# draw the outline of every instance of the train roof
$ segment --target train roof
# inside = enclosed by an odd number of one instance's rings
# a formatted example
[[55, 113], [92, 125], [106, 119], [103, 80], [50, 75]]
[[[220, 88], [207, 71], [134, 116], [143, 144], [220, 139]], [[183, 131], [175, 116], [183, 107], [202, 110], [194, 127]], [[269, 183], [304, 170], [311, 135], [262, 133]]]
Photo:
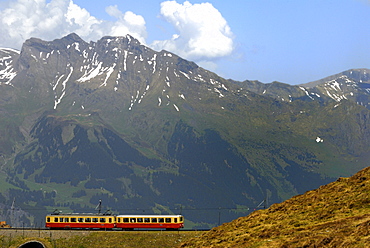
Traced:
[[105, 214], [89, 213], [52, 213], [47, 215], [48, 216], [92, 216], [103, 217], [108, 216], [106, 217], [112, 216], [116, 216], [112, 214]]
[[115, 217], [130, 218], [128, 217], [143, 218], [169, 218], [182, 217], [182, 215], [138, 215], [135, 214], [131, 215], [118, 215]]

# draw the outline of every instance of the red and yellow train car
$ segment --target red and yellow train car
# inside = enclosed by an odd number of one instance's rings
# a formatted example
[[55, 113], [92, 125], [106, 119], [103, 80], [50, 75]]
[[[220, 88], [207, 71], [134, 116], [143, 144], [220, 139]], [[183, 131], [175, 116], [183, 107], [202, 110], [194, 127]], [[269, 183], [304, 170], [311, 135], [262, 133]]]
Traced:
[[52, 229], [111, 229], [115, 227], [116, 217], [113, 215], [91, 214], [52, 214], [46, 216], [46, 222], [45, 227]]
[[184, 219], [182, 215], [116, 215], [116, 227], [121, 228], [126, 230], [141, 229], [160, 229], [173, 230], [177, 230], [184, 227]]

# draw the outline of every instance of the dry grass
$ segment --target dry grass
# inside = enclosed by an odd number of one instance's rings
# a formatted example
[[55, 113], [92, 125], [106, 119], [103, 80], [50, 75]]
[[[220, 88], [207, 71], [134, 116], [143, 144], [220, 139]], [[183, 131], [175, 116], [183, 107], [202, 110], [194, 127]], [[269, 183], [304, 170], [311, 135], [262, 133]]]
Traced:
[[199, 237], [183, 243], [180, 247], [285, 247], [370, 247], [370, 169], [366, 168], [350, 178], [341, 178], [330, 184], [294, 197], [282, 203], [272, 205], [269, 209], [257, 211], [247, 216], [213, 229]]
[[183, 232], [139, 232], [133, 233], [129, 232], [125, 232], [103, 233], [96, 232], [86, 236], [76, 236], [72, 238], [60, 239], [56, 240], [55, 243], [57, 247], [64, 248], [76, 247], [77, 248], [102, 248], [100, 247], [111, 248], [122, 247], [133, 248], [137, 247], [144, 248], [155, 248], [162, 247], [167, 248], [172, 248], [191, 237], [194, 237], [195, 233]]
[[169, 248], [177, 247], [180, 243], [195, 237], [199, 236], [201, 232], [181, 232], [176, 231], [170, 232], [159, 232], [147, 231], [135, 232], [109, 231], [105, 232], [83, 231], [44, 231], [0, 230], [0, 248], [16, 248], [28, 241], [33, 240], [41, 241], [47, 248], [102, 248], [118, 248], [122, 247], [137, 248], [156, 248], [158, 247]]

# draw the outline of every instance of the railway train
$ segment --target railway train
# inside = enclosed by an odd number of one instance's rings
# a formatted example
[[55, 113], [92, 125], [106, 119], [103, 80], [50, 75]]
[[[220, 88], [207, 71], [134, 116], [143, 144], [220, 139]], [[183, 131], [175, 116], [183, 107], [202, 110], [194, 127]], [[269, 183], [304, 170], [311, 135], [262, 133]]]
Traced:
[[54, 229], [119, 229], [123, 230], [146, 229], [155, 229], [178, 230], [184, 227], [184, 217], [181, 215], [128, 215], [96, 214], [69, 214], [53, 213], [46, 216], [45, 228]]

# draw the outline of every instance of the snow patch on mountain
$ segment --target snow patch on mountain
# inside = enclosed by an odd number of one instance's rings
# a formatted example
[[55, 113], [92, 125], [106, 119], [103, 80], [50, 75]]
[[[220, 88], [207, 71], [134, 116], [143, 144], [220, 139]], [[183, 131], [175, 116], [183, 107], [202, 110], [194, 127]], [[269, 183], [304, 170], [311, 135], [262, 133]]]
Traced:
[[177, 112], [179, 112], [180, 111], [176, 104], [173, 104], [173, 105]]
[[85, 71], [84, 75], [76, 81], [81, 82], [85, 82], [92, 79], [93, 78], [95, 78], [98, 74], [99, 76], [100, 71], [102, 67], [103, 62], [100, 62], [97, 67], [94, 68], [89, 71]]
[[73, 71], [73, 67], [71, 65], [70, 67], [70, 72], [64, 81], [63, 80], [62, 87], [62, 93], [59, 98], [56, 99], [54, 103], [54, 108], [55, 110], [62, 100], [66, 93], [66, 87], [68, 81], [69, 81], [71, 74], [72, 76]]
[[0, 85], [2, 84], [6, 84], [11, 85], [11, 82], [17, 74], [13, 67], [11, 57], [3, 57], [5, 58], [0, 58], [0, 68], [5, 68], [1, 70], [0, 71]]

